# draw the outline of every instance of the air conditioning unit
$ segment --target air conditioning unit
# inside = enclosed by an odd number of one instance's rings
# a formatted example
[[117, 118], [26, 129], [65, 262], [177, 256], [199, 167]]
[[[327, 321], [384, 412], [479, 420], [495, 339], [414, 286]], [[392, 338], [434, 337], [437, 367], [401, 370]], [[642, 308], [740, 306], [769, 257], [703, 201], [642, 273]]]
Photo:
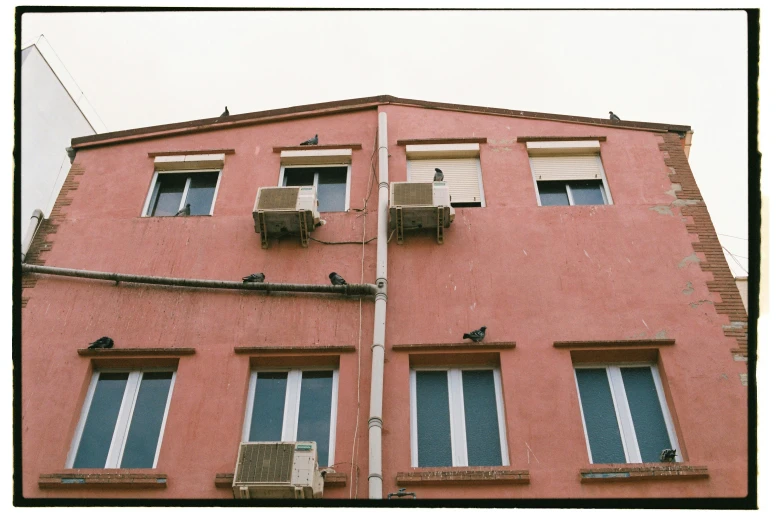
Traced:
[[235, 499], [261, 499], [322, 498], [324, 481], [318, 469], [316, 442], [241, 442], [232, 486]]
[[422, 183], [410, 182], [392, 182], [390, 190], [390, 218], [391, 228], [396, 230], [398, 244], [403, 243], [403, 233], [405, 229], [419, 228], [424, 229], [437, 229], [437, 242], [443, 243], [443, 228], [448, 227], [455, 218], [455, 213], [450, 201], [449, 190], [446, 182], [439, 181]]
[[304, 247], [308, 246], [309, 235], [317, 226], [321, 225], [316, 191], [314, 186], [290, 186], [288, 187], [262, 187], [258, 189], [253, 212], [256, 233], [260, 233], [262, 248], [268, 248], [268, 238], [298, 234]]

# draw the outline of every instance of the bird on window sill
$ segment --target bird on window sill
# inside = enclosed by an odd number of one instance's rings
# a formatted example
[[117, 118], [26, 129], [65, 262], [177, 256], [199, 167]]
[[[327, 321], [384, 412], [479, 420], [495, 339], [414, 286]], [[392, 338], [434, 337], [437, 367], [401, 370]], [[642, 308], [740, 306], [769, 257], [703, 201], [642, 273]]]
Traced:
[[470, 339], [474, 342], [480, 342], [484, 339], [486, 332], [487, 328], [484, 326], [479, 329], [472, 331], [463, 335], [463, 339]]
[[191, 205], [188, 202], [185, 207], [179, 210], [174, 216], [189, 216], [190, 214]]
[[675, 458], [677, 454], [677, 450], [673, 449], [664, 449], [660, 455], [660, 462], [676, 462]]
[[109, 349], [113, 347], [114, 341], [110, 338], [104, 336], [91, 343], [88, 347], [88, 349]]

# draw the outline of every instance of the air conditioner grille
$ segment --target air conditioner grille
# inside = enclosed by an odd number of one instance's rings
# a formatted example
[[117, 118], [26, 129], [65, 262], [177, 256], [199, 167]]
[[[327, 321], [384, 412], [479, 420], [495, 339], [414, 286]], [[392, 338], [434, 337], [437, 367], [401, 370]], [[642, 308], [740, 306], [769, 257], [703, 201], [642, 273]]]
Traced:
[[290, 482], [292, 477], [294, 450], [295, 444], [289, 443], [260, 443], [256, 444], [244, 444], [241, 448], [234, 483], [283, 483]]
[[394, 192], [394, 205], [399, 206], [432, 205], [433, 201], [433, 185], [430, 183], [406, 183], [402, 184], [393, 184]]
[[260, 192], [260, 196], [257, 203], [257, 209], [296, 209], [299, 187], [279, 187], [277, 188], [263, 188]]

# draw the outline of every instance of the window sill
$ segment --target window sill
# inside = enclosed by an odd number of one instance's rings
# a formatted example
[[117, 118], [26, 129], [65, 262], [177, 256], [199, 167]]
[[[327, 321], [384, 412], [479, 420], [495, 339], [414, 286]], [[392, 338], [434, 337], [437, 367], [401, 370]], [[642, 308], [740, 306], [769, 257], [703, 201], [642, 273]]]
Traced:
[[707, 466], [692, 466], [679, 463], [668, 465], [657, 464], [635, 464], [600, 466], [580, 469], [580, 483], [607, 482], [615, 482], [657, 480], [703, 479], [709, 477]]
[[392, 346], [392, 351], [414, 351], [429, 350], [436, 351], [446, 349], [470, 350], [479, 349], [486, 350], [515, 349], [516, 345], [516, 341], [508, 341], [504, 342], [476, 342], [454, 343], [440, 343], [418, 344], [396, 344]]
[[80, 348], [77, 353], [81, 356], [93, 357], [100, 356], [181, 356], [195, 354], [195, 348], [124, 348], [96, 349]]
[[161, 489], [167, 487], [167, 475], [160, 473], [133, 473], [123, 470], [126, 472], [108, 473], [68, 473], [40, 474], [38, 484], [40, 489], [77, 488], [119, 488], [126, 489], [130, 488], [141, 489]]
[[[333, 473], [327, 472], [324, 478], [324, 487], [326, 488], [343, 487], [347, 485], [347, 475], [344, 473], [339, 473], [337, 472]], [[217, 488], [232, 488], [234, 473], [217, 473], [214, 483]]]
[[443, 484], [447, 485], [462, 484], [530, 484], [530, 475], [528, 470], [517, 470], [486, 468], [448, 468], [444, 469], [430, 468], [418, 468], [412, 471], [396, 473], [396, 482], [398, 486], [415, 485], [426, 485]]

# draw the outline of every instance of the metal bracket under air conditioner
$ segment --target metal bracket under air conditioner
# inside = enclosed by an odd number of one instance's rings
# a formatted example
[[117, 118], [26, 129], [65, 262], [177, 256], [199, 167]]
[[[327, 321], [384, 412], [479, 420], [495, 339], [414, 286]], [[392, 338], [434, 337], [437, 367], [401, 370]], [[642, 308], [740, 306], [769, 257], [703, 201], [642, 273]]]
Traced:
[[309, 239], [309, 234], [307, 226], [307, 220], [306, 211], [301, 210], [298, 212], [299, 216], [299, 229], [302, 247], [308, 247]]

